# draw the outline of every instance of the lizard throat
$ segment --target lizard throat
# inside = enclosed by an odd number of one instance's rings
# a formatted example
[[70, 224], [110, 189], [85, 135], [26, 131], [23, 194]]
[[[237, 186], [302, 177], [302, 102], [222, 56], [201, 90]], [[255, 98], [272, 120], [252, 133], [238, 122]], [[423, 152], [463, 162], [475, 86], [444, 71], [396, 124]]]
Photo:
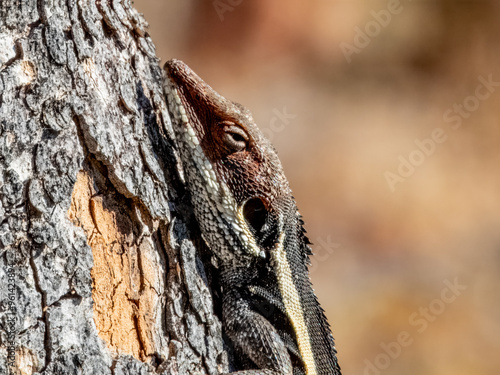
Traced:
[[[228, 240], [230, 249], [240, 248], [239, 243], [246, 254], [257, 257], [265, 257], [265, 253], [258, 245], [243, 215], [243, 206], [238, 206], [229, 188], [222, 180], [218, 178], [210, 160], [206, 157], [196, 133], [189, 119], [178, 90], [173, 82], [167, 77], [164, 85], [164, 89], [167, 99], [178, 143], [180, 144], [180, 152], [189, 154], [189, 158], [183, 158], [191, 161], [189, 165], [184, 164], [184, 170], [187, 179], [192, 179], [198, 181], [195, 185], [203, 189], [203, 194], [209, 199], [193, 202], [194, 209], [205, 239], [212, 251], [216, 252], [215, 247], [220, 246], [220, 236]], [[216, 227], [204, 227], [202, 215], [207, 213], [221, 224]], [[212, 244], [210, 238], [218, 239], [217, 243]], [[219, 229], [224, 233], [216, 233]], [[213, 233], [205, 233], [210, 231]]]

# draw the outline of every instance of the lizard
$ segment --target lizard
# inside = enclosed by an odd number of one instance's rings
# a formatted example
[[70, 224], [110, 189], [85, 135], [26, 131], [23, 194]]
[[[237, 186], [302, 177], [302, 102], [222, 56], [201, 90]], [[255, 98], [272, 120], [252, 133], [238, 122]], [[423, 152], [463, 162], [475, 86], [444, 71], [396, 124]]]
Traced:
[[313, 290], [308, 271], [309, 257], [312, 253], [303, 222], [276, 151], [257, 127], [248, 109], [223, 97], [207, 84], [182, 61], [173, 59], [165, 63], [164, 90], [192, 207], [204, 241], [213, 257], [218, 269], [221, 291], [223, 328], [243, 366], [230, 374], [248, 375], [341, 375], [336, 349], [329, 324]]

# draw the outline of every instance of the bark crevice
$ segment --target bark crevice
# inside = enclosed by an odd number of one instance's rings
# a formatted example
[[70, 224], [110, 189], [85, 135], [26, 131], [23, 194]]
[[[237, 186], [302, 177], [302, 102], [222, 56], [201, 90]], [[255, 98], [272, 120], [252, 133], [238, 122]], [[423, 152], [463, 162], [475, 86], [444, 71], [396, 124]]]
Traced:
[[40, 318], [44, 325], [44, 339], [43, 337], [45, 356], [45, 362], [43, 367], [39, 372], [43, 372], [47, 367], [49, 365], [52, 353], [50, 342], [50, 323], [48, 319], [47, 312], [48, 308], [47, 303], [47, 293], [41, 288], [40, 284], [40, 280], [38, 275], [38, 271], [36, 265], [34, 261], [35, 256], [33, 252], [32, 253], [29, 262], [33, 275], [34, 283], [36, 291], [40, 294], [41, 312], [42, 314]]

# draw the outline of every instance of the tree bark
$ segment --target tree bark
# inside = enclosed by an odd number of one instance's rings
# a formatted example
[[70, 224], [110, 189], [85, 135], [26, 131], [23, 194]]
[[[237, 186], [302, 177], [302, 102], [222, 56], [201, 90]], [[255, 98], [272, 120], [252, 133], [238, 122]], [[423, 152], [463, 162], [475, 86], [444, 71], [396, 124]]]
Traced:
[[214, 374], [227, 371], [227, 354], [223, 346], [220, 321], [213, 312], [212, 299], [197, 249], [198, 235], [191, 221], [172, 129], [162, 89], [162, 71], [143, 18], [131, 6], [129, 0], [21, 0], [17, 1], [1, 0], [0, 5], [0, 374]]

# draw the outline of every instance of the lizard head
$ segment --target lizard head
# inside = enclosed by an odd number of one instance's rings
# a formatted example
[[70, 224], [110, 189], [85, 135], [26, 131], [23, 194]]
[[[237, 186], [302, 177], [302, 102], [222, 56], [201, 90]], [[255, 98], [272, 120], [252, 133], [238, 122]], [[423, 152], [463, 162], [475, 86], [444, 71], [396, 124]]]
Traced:
[[[220, 242], [220, 236], [230, 238], [228, 246], [238, 250], [238, 243], [248, 253], [259, 256], [265, 256], [266, 251], [278, 240], [279, 227], [283, 221], [280, 216], [293, 203], [290, 190], [275, 149], [257, 128], [249, 111], [241, 105], [226, 99], [210, 87], [185, 64], [178, 60], [171, 60], [166, 63], [164, 68], [168, 76], [165, 89], [187, 181], [191, 192], [195, 213], [205, 239], [209, 246], [212, 241]], [[216, 222], [227, 231], [203, 223], [211, 220]], [[220, 231], [216, 235], [210, 231]]]

